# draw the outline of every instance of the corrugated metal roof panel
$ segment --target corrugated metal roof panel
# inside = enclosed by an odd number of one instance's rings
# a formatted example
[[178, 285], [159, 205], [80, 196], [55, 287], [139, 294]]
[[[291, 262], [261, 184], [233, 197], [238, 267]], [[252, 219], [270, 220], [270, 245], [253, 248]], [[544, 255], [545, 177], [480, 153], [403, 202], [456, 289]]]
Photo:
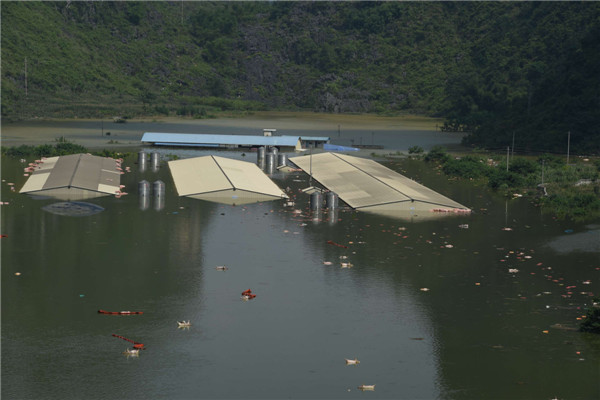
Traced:
[[321, 153], [310, 156], [305, 156], [290, 158], [291, 161], [306, 172], [312, 171], [312, 176], [328, 189], [338, 194], [341, 199], [353, 208], [371, 211], [385, 211], [430, 210], [440, 208], [454, 210], [467, 210], [464, 206], [372, 160], [365, 159], [341, 154]]
[[34, 171], [20, 191], [22, 193], [52, 197], [63, 200], [78, 200], [115, 194], [120, 189], [120, 173], [117, 169], [117, 164], [114, 159], [95, 156], [87, 154], [76, 154], [64, 156], [48, 158]]
[[169, 161], [169, 167], [179, 196], [186, 196], [229, 204], [243, 204], [253, 202], [287, 198], [286, 194], [269, 179], [259, 167], [252, 163], [215, 156], [206, 156], [187, 159]]
[[300, 135], [300, 139], [304, 141], [315, 141], [328, 142], [330, 139], [330, 137], [311, 136], [306, 136], [302, 135], [301, 137]]
[[189, 134], [169, 133], [147, 132], [143, 134], [141, 141], [148, 143], [160, 143], [164, 145], [168, 143], [175, 144], [182, 144], [213, 145], [217, 144], [228, 145], [251, 146], [281, 146], [294, 147], [298, 144], [299, 136], [268, 136], [246, 135], [224, 135], [202, 134]]

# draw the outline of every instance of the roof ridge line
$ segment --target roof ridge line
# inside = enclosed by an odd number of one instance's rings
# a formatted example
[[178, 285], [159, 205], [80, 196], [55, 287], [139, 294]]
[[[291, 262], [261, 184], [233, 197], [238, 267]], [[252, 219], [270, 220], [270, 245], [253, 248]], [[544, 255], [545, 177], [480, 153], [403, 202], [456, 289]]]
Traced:
[[[339, 159], [344, 162], [348, 164], [379, 182], [390, 188], [395, 191], [405, 196], [413, 202], [416, 200], [416, 199], [408, 195], [388, 184], [384, 182], [380, 179], [367, 172], [346, 160], [333, 153], [329, 153], [331, 154]], [[384, 166], [380, 164], [383, 168], [388, 168]], [[390, 169], [390, 171], [394, 172], [396, 171], [394, 171]]]
[[211, 157], [223, 175], [227, 180], [235, 192], [235, 190], [237, 190], [236, 186], [233, 183], [223, 169], [219, 163], [215, 158], [216, 157], [212, 155], [209, 157]]

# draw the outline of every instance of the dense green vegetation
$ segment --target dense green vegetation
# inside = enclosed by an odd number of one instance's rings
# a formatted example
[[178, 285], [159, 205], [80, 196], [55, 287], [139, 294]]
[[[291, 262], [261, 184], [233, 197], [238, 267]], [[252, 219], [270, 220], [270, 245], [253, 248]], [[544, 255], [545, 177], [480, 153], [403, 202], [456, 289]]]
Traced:
[[3, 118], [128, 116], [158, 114], [205, 118], [217, 111], [249, 112], [260, 109], [299, 109], [326, 112], [414, 113], [447, 118], [444, 129], [469, 131], [466, 143], [493, 149], [514, 145], [519, 151], [564, 152], [569, 131], [572, 153], [588, 154], [600, 152], [600, 2], [141, 2], [18, 2], [4, 1], [0, 3], [2, 14], [2, 114]]
[[576, 220], [593, 220], [600, 217], [600, 160], [576, 159], [567, 165], [564, 160], [556, 156], [547, 154], [537, 157], [509, 157], [508, 164], [505, 156], [489, 154], [471, 154], [460, 157], [453, 157], [446, 152], [444, 148], [436, 146], [422, 158], [428, 162], [439, 164], [443, 172], [449, 176], [485, 182], [487, 186], [504, 194], [509, 197], [522, 196], [529, 197], [544, 210], [563, 218], [567, 217]]
[[[4, 156], [19, 158], [34, 157], [52, 157], [82, 153], [89, 153], [89, 150], [85, 147], [61, 138], [57, 138], [54, 145], [47, 144], [35, 146], [29, 145], [25, 145], [10, 147], [1, 146], [0, 151], [3, 157]], [[122, 157], [124, 153], [106, 149], [91, 153], [94, 155], [115, 158]]]
[[600, 334], [600, 298], [594, 296], [592, 306], [588, 309], [585, 317], [581, 323], [579, 329], [583, 332], [587, 332]]

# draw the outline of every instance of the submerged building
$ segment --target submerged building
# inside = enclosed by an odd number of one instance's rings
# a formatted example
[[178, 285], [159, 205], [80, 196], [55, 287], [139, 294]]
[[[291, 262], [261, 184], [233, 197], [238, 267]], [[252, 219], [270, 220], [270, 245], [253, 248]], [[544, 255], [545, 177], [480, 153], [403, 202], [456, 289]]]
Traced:
[[289, 158], [289, 160], [307, 173], [327, 189], [337, 194], [341, 200], [356, 210], [367, 211], [385, 214], [403, 216], [413, 216], [418, 214], [426, 217], [430, 213], [466, 213], [471, 212], [468, 208], [372, 160], [342, 154], [326, 153]]
[[281, 150], [297, 151], [301, 151], [309, 147], [323, 147], [324, 144], [329, 142], [329, 137], [297, 136], [288, 136], [284, 135], [278, 136], [271, 134], [275, 131], [268, 128], [262, 136], [258, 135], [235, 135], [201, 134], [168, 133], [148, 132], [144, 133], [140, 142], [157, 146], [172, 146], [227, 149], [244, 148], [275, 147]]
[[179, 196], [185, 196], [197, 199], [226, 204], [237, 205], [289, 198], [256, 164], [217, 156], [205, 156], [179, 160], [169, 161], [168, 165]]
[[66, 201], [90, 199], [120, 193], [120, 163], [115, 159], [84, 154], [69, 155], [47, 158], [36, 165], [20, 192], [30, 195], [47, 197]]

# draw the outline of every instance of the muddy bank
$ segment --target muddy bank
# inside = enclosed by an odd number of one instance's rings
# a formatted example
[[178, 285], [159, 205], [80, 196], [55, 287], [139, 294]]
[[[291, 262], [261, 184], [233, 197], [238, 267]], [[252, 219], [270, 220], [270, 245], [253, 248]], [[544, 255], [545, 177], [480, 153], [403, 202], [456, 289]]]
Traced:
[[9, 146], [51, 144], [60, 137], [91, 149], [110, 148], [140, 148], [143, 132], [199, 133], [210, 134], [236, 134], [261, 135], [264, 128], [277, 129], [277, 135], [292, 135], [325, 136], [330, 137], [332, 143], [347, 145], [372, 144], [383, 144], [386, 152], [406, 150], [410, 146], [419, 145], [425, 148], [438, 144], [459, 145], [462, 135], [443, 133], [436, 130], [440, 120], [415, 116], [387, 117], [368, 115], [353, 115], [277, 112], [260, 112], [249, 116], [239, 117], [227, 117], [203, 120], [169, 117], [128, 120], [124, 123], [117, 123], [113, 119], [97, 120], [41, 120], [7, 123], [2, 123], [2, 146]]

